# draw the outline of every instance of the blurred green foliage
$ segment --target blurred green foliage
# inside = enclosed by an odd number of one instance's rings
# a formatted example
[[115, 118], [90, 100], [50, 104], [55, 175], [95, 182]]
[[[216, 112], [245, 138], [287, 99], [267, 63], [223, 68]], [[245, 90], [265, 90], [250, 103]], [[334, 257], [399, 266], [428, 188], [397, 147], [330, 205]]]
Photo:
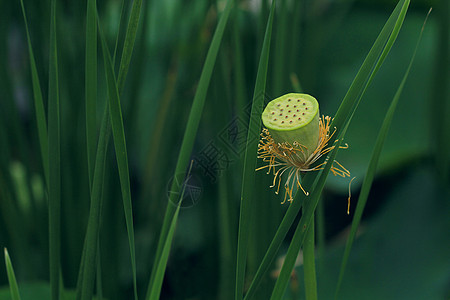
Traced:
[[[403, 93], [386, 143], [361, 230], [351, 255], [340, 299], [446, 299], [450, 296], [449, 215], [450, 183], [450, 116], [449, 31], [450, 5], [448, 0], [413, 1], [397, 41], [355, 115], [345, 140], [351, 147], [339, 153], [338, 159], [356, 178], [352, 185], [352, 199], [356, 199], [385, 112], [406, 68], [428, 7], [434, 6], [424, 33], [423, 40]], [[144, 1], [138, 36], [121, 100], [130, 170], [136, 243], [136, 255], [139, 297], [143, 297], [150, 273], [167, 201], [167, 195], [192, 101], [210, 42], [225, 1], [149, 1]], [[245, 111], [251, 100], [269, 5], [264, 1], [237, 1], [219, 52], [192, 158], [200, 158], [211, 145], [223, 152], [209, 164], [220, 168], [212, 173], [194, 167], [192, 182], [202, 193], [193, 206], [181, 209], [160, 299], [228, 299], [226, 294], [234, 285], [234, 261], [242, 168], [241, 156], [223, 143], [223, 136], [234, 122], [248, 122]], [[0, 208], [0, 247], [8, 247], [23, 299], [48, 299], [50, 290], [44, 281], [48, 281], [48, 231], [47, 200], [33, 102], [26, 36], [19, 1], [2, 1], [0, 12]], [[279, 1], [275, 18], [267, 86], [268, 100], [294, 90], [289, 75], [296, 74], [303, 90], [319, 99], [323, 115], [333, 115], [369, 49], [396, 2], [392, 0], [348, 1], [307, 0], [303, 1]], [[62, 248], [62, 277], [68, 290], [75, 288], [89, 209], [89, 191], [84, 112], [85, 1], [65, 1], [57, 3], [57, 28], [61, 114]], [[104, 296], [108, 299], [131, 299], [132, 279], [126, 230], [120, 194], [120, 184], [113, 149], [110, 144], [105, 175], [105, 197], [100, 242]], [[330, 175], [324, 197], [326, 243], [323, 257], [317, 257], [319, 299], [332, 299], [347, 228], [352, 218], [346, 215], [348, 181]], [[248, 275], [253, 275], [286, 209], [270, 188], [271, 180], [264, 172], [257, 172], [257, 200], [254, 209], [254, 225], [248, 260]], [[50, 1], [24, 1], [43, 94], [47, 100]], [[98, 2], [98, 11], [112, 54], [116, 35], [123, 44], [125, 23], [121, 18], [121, 0]], [[98, 121], [106, 101], [106, 85], [103, 68], [99, 66]], [[274, 283], [274, 278], [266, 276], [259, 296], [262, 300]], [[293, 282], [287, 298], [294, 299], [302, 287]], [[7, 286], [6, 268], [0, 268], [0, 286]], [[8, 299], [7, 287], [0, 289], [0, 299]], [[128, 15], [132, 5], [126, 1], [124, 17]], [[236, 77], [241, 78], [242, 88], [236, 84]], [[287, 19], [279, 18], [284, 9]]]

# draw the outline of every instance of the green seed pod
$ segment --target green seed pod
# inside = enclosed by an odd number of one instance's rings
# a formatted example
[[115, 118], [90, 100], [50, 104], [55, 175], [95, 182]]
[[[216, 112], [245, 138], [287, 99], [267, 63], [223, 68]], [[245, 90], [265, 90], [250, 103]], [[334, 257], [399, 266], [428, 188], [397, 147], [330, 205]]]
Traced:
[[270, 134], [276, 143], [288, 143], [293, 146], [295, 141], [305, 147], [305, 154], [308, 158], [317, 147], [319, 142], [319, 106], [317, 100], [310, 95], [297, 93], [289, 93], [273, 100], [267, 105], [262, 114], [262, 120], [265, 127], [269, 130]]

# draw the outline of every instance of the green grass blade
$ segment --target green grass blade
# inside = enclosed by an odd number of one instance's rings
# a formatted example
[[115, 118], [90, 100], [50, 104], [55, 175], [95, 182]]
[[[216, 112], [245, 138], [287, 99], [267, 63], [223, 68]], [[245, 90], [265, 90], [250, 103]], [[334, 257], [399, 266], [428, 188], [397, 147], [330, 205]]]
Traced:
[[[178, 158], [176, 168], [174, 174], [177, 176], [186, 172], [200, 120], [206, 98], [208, 88], [217, 56], [224, 32], [232, 6], [233, 0], [228, 0], [225, 8], [217, 26], [209, 49], [198, 85], [190, 113]], [[148, 286], [146, 299], [149, 299], [157, 267], [161, 258], [162, 251], [169, 232], [170, 225], [176, 210], [175, 206], [169, 204], [167, 207], [159, 239], [153, 267], [150, 279]], [[170, 199], [169, 203], [177, 203], [177, 197], [180, 193], [180, 186], [176, 183], [178, 178], [174, 178], [173, 183], [170, 189]], [[177, 182], [184, 182], [182, 178]]]
[[336, 136], [340, 135], [340, 131], [343, 127], [344, 123], [348, 121], [351, 112], [356, 110], [362, 95], [367, 87], [371, 82], [390, 50], [394, 42], [403, 23], [410, 1], [408, 0], [400, 0], [378, 36], [357, 74], [345, 96], [332, 121], [331, 128], [337, 127]]
[[[271, 299], [281, 299], [287, 286], [289, 280], [289, 276], [294, 267], [296, 256], [305, 239], [305, 234], [310, 225], [329, 171], [339, 149], [338, 148], [341, 143], [358, 104], [376, 72], [379, 68], [392, 46], [403, 23], [403, 21], [410, 1], [400, 1], [382, 31], [387, 30], [386, 35], [387, 41], [383, 44], [387, 46], [379, 48], [380, 55], [371, 56], [379, 41], [381, 40], [377, 39], [367, 57], [351, 86], [336, 115], [343, 116], [344, 127], [339, 134], [335, 149], [329, 154], [328, 162], [320, 176], [317, 185], [305, 206], [304, 212], [295, 232], [279, 277], [276, 283]], [[350, 108], [347, 113], [343, 114], [341, 108], [350, 103], [356, 104], [352, 109]], [[373, 66], [372, 72], [369, 71], [366, 76], [359, 77], [367, 67], [367, 63]], [[398, 16], [391, 22], [392, 26], [387, 26], [394, 15]], [[363, 81], [364, 77], [368, 79]], [[380, 33], [379, 37], [383, 35]]]
[[134, 0], [133, 3], [131, 12], [124, 43], [119, 71], [117, 81], [118, 91], [122, 92], [124, 87], [125, 83], [126, 76], [128, 71], [134, 46], [137, 31], [139, 22], [139, 18], [142, 4], [142, 0]]
[[[395, 27], [402, 24], [404, 16], [408, 7], [409, 1], [403, 0], [398, 3], [373, 45], [340, 106], [334, 118], [332, 126], [336, 126], [337, 132], [343, 130], [348, 124], [354, 111], [357, 107], [357, 102], [361, 97], [366, 88], [373, 73], [371, 71], [375, 70], [375, 66], [380, 63], [378, 59], [384, 51], [391, 50], [383, 47], [388, 44], [388, 39], [395, 39], [397, 35], [391, 35]], [[280, 246], [306, 198], [303, 193], [297, 193], [293, 201], [285, 215], [265, 255], [251, 284], [245, 299], [251, 299], [254, 295], [256, 289], [260, 283], [263, 276], [266, 273], [275, 257]], [[320, 182], [324, 182], [331, 166], [326, 166], [322, 173], [310, 173], [305, 175], [303, 187], [307, 190], [310, 190], [318, 175], [320, 174]], [[314, 192], [308, 197], [308, 203], [315, 202], [314, 209], [319, 198], [318, 196], [314, 201], [312, 200]], [[336, 153], [331, 151], [329, 161], [333, 161]], [[338, 137], [343, 139], [342, 131]], [[317, 163], [323, 163], [324, 158]], [[345, 121], [347, 125], [344, 126]]]
[[20, 0], [25, 26], [26, 31], [30, 64], [32, 79], [33, 92], [38, 132], [41, 154], [42, 163], [47, 187], [49, 182], [49, 169], [48, 148], [48, 144], [47, 123], [41, 88], [36, 65], [34, 54], [32, 47], [26, 15], [23, 0]]
[[129, 174], [127, 151], [126, 144], [120, 100], [119, 91], [116, 83], [111, 56], [107, 47], [106, 41], [101, 30], [100, 29], [101, 42], [104, 59], [107, 86], [108, 90], [109, 105], [112, 130], [119, 176], [121, 187], [123, 204], [130, 250], [131, 261], [133, 278], [135, 299], [137, 299], [136, 269], [135, 256], [135, 244], [133, 223], [131, 197], [130, 179]]
[[[271, 298], [271, 300], [278, 299], [282, 299], [290, 278], [290, 275], [294, 267], [296, 259], [306, 237], [306, 233], [309, 229], [312, 223], [313, 216], [320, 197], [321, 191], [323, 190], [327, 176], [333, 163], [327, 163], [324, 167], [324, 169], [320, 175], [313, 191], [307, 199], [304, 205], [303, 213], [290, 244], [281, 270], [273, 291]], [[343, 137], [345, 134], [349, 124], [347, 122], [346, 125], [342, 131], [340, 137], [335, 144], [335, 148], [330, 153], [328, 158], [330, 162], [334, 161]], [[296, 198], [301, 193], [301, 192], [296, 194]], [[296, 200], [294, 197], [294, 203]]]
[[408, 67], [401, 82], [391, 103], [380, 129], [371, 158], [361, 189], [352, 223], [351, 230], [345, 248], [335, 293], [335, 300], [337, 298], [344, 275], [350, 253], [362, 216], [376, 171], [381, 152], [397, 106], [403, 89], [413, 63], [419, 44], [421, 40], [426, 20], [425, 21], [421, 31], [413, 54]]
[[121, 30], [123, 22], [125, 22], [126, 14], [126, 9], [124, 9], [124, 0], [122, 0], [121, 3], [119, 24], [118, 25], [118, 30], [115, 43], [113, 55], [113, 62], [116, 62], [117, 53], [118, 49], [119, 41], [121, 37], [121, 34], [122, 30]]
[[21, 299], [14, 271], [8, 252], [6, 248], [4, 248], [4, 254], [6, 267], [8, 278], [10, 289], [11, 296], [12, 300], [19, 300]]
[[48, 187], [49, 209], [49, 241], [50, 275], [51, 295], [53, 300], [60, 298], [60, 245], [60, 228], [61, 186], [60, 153], [60, 108], [59, 99], [58, 76], [57, 50], [56, 33], [56, 0], [51, 0], [50, 42], [49, 53], [49, 78], [48, 101], [48, 135], [49, 183]]
[[269, 60], [270, 45], [272, 30], [273, 19], [275, 10], [275, 1], [273, 1], [266, 28], [258, 69], [255, 86], [247, 139], [244, 162], [243, 177], [241, 196], [238, 236], [238, 241], [236, 267], [236, 280], [235, 299], [242, 299], [243, 295], [248, 244], [250, 233], [252, 202], [254, 196], [255, 174], [257, 155], [257, 149], [258, 143], [254, 141], [259, 141], [259, 134], [261, 130], [261, 114], [264, 103], [268, 64]]
[[93, 178], [91, 197], [91, 201], [88, 224], [84, 247], [81, 267], [80, 271], [83, 275], [79, 276], [81, 283], [77, 291], [77, 299], [88, 300], [92, 299], [93, 294], [94, 282], [96, 275], [96, 262], [101, 213], [102, 201], [102, 195], [107, 147], [109, 139], [110, 133], [109, 129], [110, 125], [108, 115], [109, 104], [107, 103], [102, 121], [97, 149]]
[[[155, 275], [154, 286], [151, 287], [150, 292], [148, 299], [152, 300], [156, 300], [160, 299], [160, 294], [166, 267], [175, 230], [181, 204], [184, 197], [185, 189], [187, 184], [182, 184], [182, 189], [180, 198], [177, 205], [176, 204], [176, 209], [172, 220], [171, 220], [169, 229], [167, 237], [165, 241], [160, 260], [159, 260]], [[189, 177], [193, 162], [192, 160], [187, 176]]]
[[245, 115], [246, 95], [246, 84], [244, 66], [244, 62], [242, 46], [241, 37], [239, 30], [239, 7], [236, 5], [233, 12], [233, 37], [232, 44], [233, 48], [234, 66], [233, 68], [234, 70], [233, 82], [235, 87], [235, 95], [237, 111], [241, 114], [241, 118]]
[[90, 190], [92, 189], [92, 183], [95, 164], [95, 158], [97, 138], [97, 125], [96, 121], [97, 109], [96, 110], [97, 102], [96, 103], [97, 95], [97, 17], [96, 0], [87, 0], [86, 27], [86, 39], [85, 62], [85, 94], [86, 116], [86, 127], [87, 149], [88, 170]]
[[311, 221], [311, 225], [307, 231], [303, 247], [303, 259], [304, 273], [305, 295], [305, 300], [317, 300], [317, 284], [316, 279], [315, 256], [315, 230], [314, 217]]

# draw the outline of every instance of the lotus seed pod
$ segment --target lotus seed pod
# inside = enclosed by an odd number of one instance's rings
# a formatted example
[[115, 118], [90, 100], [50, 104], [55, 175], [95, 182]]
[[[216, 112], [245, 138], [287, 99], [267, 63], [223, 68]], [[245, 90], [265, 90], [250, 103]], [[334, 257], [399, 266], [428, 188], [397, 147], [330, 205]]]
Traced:
[[317, 100], [310, 95], [297, 93], [290, 93], [273, 100], [267, 105], [262, 114], [262, 120], [264, 125], [269, 131], [272, 137], [276, 143], [282, 143], [286, 142], [293, 146], [295, 141], [305, 147], [305, 154], [308, 158], [317, 147], [319, 142], [319, 106]]

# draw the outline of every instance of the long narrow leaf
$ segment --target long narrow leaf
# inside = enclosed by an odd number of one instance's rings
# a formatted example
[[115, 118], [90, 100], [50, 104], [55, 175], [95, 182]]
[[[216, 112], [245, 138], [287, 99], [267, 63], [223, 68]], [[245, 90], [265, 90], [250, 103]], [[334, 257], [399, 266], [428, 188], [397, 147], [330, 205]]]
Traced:
[[249, 123], [246, 148], [245, 152], [241, 198], [239, 224], [236, 269], [236, 280], [235, 299], [242, 299], [243, 295], [249, 236], [250, 232], [251, 208], [254, 195], [254, 190], [257, 149], [257, 143], [261, 129], [261, 119], [260, 117], [264, 103], [264, 99], [266, 84], [272, 29], [276, 1], [273, 1], [266, 28], [258, 69], [253, 97], [253, 101]]
[[60, 109], [59, 100], [58, 77], [57, 49], [56, 34], [56, 0], [51, 0], [50, 42], [49, 53], [49, 78], [48, 101], [48, 141], [49, 181], [48, 187], [49, 207], [49, 229], [50, 273], [51, 296], [53, 300], [59, 299], [60, 295], [60, 222], [61, 190], [60, 149]]
[[30, 36], [28, 26], [23, 0], [20, 0], [26, 31], [30, 64], [32, 80], [33, 92], [38, 132], [44, 174], [47, 186], [48, 188], [49, 178], [49, 172], [48, 143], [47, 124], [44, 105], [43, 100], [40, 83], [39, 79]]
[[[120, 102], [120, 96], [123, 92], [126, 76], [128, 71], [135, 42], [141, 12], [142, 0], [134, 0], [127, 28], [118, 74], [117, 81], [114, 81], [114, 91], [112, 90], [113, 86], [109, 85], [110, 93], [115, 91], [114, 98], [110, 95], [110, 100], [114, 100], [115, 104], [110, 106], [111, 119], [113, 132], [114, 141], [121, 185], [122, 194], [129, 244], [133, 280], [134, 298], [137, 300], [137, 282], [136, 267], [134, 233], [129, 173], [124, 130]], [[113, 80], [114, 74], [111, 69], [109, 76]], [[122, 12], [123, 10], [123, 2], [122, 4]], [[122, 151], [119, 155], [118, 151]]]
[[6, 267], [8, 278], [10, 289], [11, 296], [12, 300], [21, 300], [18, 287], [14, 271], [8, 252], [6, 248], [4, 248], [4, 254]]
[[[343, 130], [345, 122], [350, 120], [352, 113], [352, 108], [356, 109], [356, 105], [357, 101], [367, 86], [368, 80], [373, 73], [372, 72], [377, 64], [379, 64], [378, 59], [384, 51], [391, 50], [384, 47], [389, 39], [395, 39], [396, 35], [391, 35], [396, 25], [401, 24], [409, 3], [407, 0], [400, 1], [383, 28], [373, 45], [340, 106], [333, 121], [337, 131]], [[296, 194], [293, 201], [285, 215], [275, 235], [251, 284], [245, 299], [251, 299], [254, 295], [256, 289], [260, 283], [263, 276], [267, 271], [288, 231], [299, 211], [303, 203], [307, 197], [301, 192]], [[311, 173], [305, 175], [303, 187], [304, 186], [306, 190], [310, 190], [316, 180], [318, 175], [320, 174], [322, 181], [328, 174], [329, 169], [326, 165], [326, 169], [321, 173]], [[308, 202], [315, 202], [311, 200], [313, 193], [308, 198]], [[330, 153], [329, 161], [333, 161], [334, 157], [332, 158]], [[323, 163], [324, 158], [317, 163]], [[338, 137], [342, 138], [343, 134]]]
[[133, 222], [132, 213], [131, 194], [130, 181], [127, 152], [123, 121], [120, 100], [119, 91], [117, 86], [113, 68], [113, 63], [104, 37], [101, 30], [99, 30], [100, 32], [102, 48], [104, 58], [106, 78], [107, 83], [109, 104], [111, 123], [117, 163], [121, 187], [124, 210], [127, 228], [133, 276], [135, 300], [137, 297], [136, 271], [135, 254], [135, 247]]
[[331, 128], [336, 128], [336, 135], [339, 136], [344, 124], [348, 119], [350, 113], [355, 111], [359, 103], [362, 94], [371, 82], [371, 81], [383, 63], [393, 44], [403, 23], [410, 1], [408, 0], [400, 0], [378, 36], [357, 74], [345, 96], [334, 117], [331, 124]]
[[96, 156], [93, 178], [91, 196], [91, 204], [87, 231], [85, 239], [85, 245], [83, 251], [82, 264], [80, 271], [82, 274], [80, 277], [81, 283], [77, 291], [77, 299], [87, 300], [92, 298], [93, 293], [94, 281], [96, 274], [96, 259], [98, 242], [102, 202], [102, 195], [104, 175], [107, 147], [110, 133], [109, 126], [110, 128], [108, 113], [109, 105], [107, 104], [105, 108], [104, 116], [101, 127]]
[[123, 90], [125, 84], [125, 80], [128, 70], [130, 63], [135, 41], [137, 29], [138, 29], [139, 19], [142, 4], [142, 0], [134, 0], [133, 3], [130, 17], [129, 22], [127, 28], [120, 66], [117, 81], [118, 90], [121, 91]]
[[[158, 264], [155, 275], [154, 286], [152, 286], [150, 290], [151, 292], [149, 298], [151, 300], [158, 300], [160, 297], [161, 289], [169, 255], [172, 242], [177, 222], [179, 212], [184, 196], [186, 186], [183, 182], [181, 194], [172, 220], [170, 225], [168, 234], [163, 247], [161, 258]], [[193, 160], [191, 163], [187, 176], [189, 177], [192, 166]]]
[[[190, 113], [178, 158], [177, 164], [175, 170], [175, 177], [185, 173], [188, 165], [198, 127], [206, 98], [206, 96], [212, 73], [227, 22], [232, 6], [233, 0], [228, 0], [225, 8], [216, 29], [209, 49], [198, 85]], [[170, 203], [177, 203], [177, 197], [180, 193], [180, 187], [176, 182], [183, 182], [183, 179], [176, 181], [180, 178], [174, 178], [171, 189], [169, 205], [167, 207], [159, 239], [155, 257], [155, 261], [148, 286], [146, 299], [149, 299], [157, 267], [161, 258], [162, 251], [169, 232], [171, 222], [176, 211], [176, 207]]]
[[87, 149], [88, 170], [90, 190], [92, 189], [92, 182], [95, 163], [95, 159], [97, 136], [96, 120], [97, 108], [97, 58], [97, 19], [96, 0], [88, 0], [87, 4], [86, 23], [86, 40], [85, 63], [85, 94], [86, 116], [86, 127]]
[[[385, 45], [381, 50], [381, 56], [374, 56], [375, 61], [373, 63], [375, 66], [372, 72], [367, 73], [368, 80], [361, 84], [361, 91], [357, 94], [355, 94], [356, 98], [348, 97], [344, 98], [343, 102], [357, 103], [344, 117], [344, 127], [339, 133], [337, 142], [335, 143], [335, 147], [329, 156], [328, 161], [320, 175], [317, 185], [310, 197], [309, 201], [306, 203], [304, 212], [295, 232], [279, 277], [277, 280], [271, 299], [281, 299], [289, 280], [289, 274], [291, 273], [295, 263], [295, 259], [305, 239], [305, 233], [311, 225], [312, 219], [319, 200], [319, 198], [332, 164], [335, 158], [358, 104], [376, 72], [390, 50], [398, 34], [398, 31], [402, 25], [410, 1], [400, 1], [394, 12], [400, 7], [402, 7], [398, 13], [398, 17], [394, 20], [391, 33]], [[368, 60], [367, 57], [356, 77], [349, 90], [353, 92], [358, 91], [354, 86], [358, 86], [360, 79], [358, 76]], [[342, 114], [342, 109], [337, 112]], [[372, 49], [368, 56], [369, 59]], [[385, 26], [382, 31], [387, 27]], [[347, 95], [351, 94], [348, 92]]]
[[376, 171], [380, 155], [389, 129], [398, 103], [403, 89], [413, 63], [419, 44], [421, 40], [426, 20], [425, 21], [421, 31], [413, 54], [408, 67], [400, 84], [388, 110], [380, 129], [365, 177], [361, 189], [352, 223], [351, 230], [346, 245], [342, 261], [335, 294], [335, 300], [337, 298], [344, 275], [350, 252], [366, 204]]

